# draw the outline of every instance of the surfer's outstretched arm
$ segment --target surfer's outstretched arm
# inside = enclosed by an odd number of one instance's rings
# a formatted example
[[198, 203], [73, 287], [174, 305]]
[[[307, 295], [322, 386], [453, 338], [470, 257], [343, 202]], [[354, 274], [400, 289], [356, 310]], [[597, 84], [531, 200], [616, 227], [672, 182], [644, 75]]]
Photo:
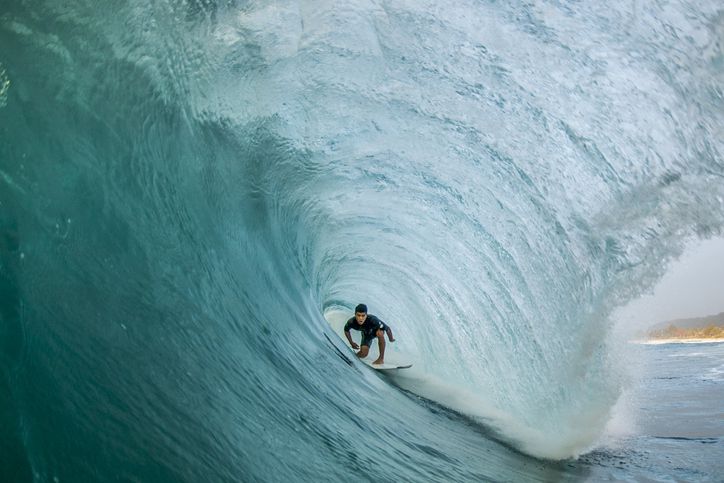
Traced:
[[351, 335], [349, 331], [344, 331], [345, 335], [350, 345], [353, 349], [359, 349], [359, 346], [352, 340]]
[[395, 340], [391, 329], [388, 325], [386, 328], [386, 332], [389, 340], [391, 341], [389, 342], [394, 342]]

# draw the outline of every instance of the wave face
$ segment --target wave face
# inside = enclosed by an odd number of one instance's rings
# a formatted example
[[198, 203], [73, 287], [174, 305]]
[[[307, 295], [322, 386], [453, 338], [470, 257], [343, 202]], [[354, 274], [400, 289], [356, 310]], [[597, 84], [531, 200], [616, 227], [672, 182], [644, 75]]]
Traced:
[[[4, 430], [2, 471], [21, 480], [339, 480], [351, 474], [400, 481], [575, 478], [565, 466], [529, 460], [527, 455], [556, 461], [594, 448], [627, 377], [607, 322], [610, 311], [652, 285], [690, 238], [721, 234], [724, 219], [722, 3], [677, 1], [659, 5], [619, 2], [570, 6], [558, 2], [521, 6], [476, 1], [218, 2], [196, 0], [108, 2], [11, 1], [0, 17], [0, 321], [0, 417]], [[360, 301], [393, 326], [398, 340], [392, 350], [413, 360], [416, 371], [400, 390], [351, 359], [323, 316], [331, 310], [350, 310]]]

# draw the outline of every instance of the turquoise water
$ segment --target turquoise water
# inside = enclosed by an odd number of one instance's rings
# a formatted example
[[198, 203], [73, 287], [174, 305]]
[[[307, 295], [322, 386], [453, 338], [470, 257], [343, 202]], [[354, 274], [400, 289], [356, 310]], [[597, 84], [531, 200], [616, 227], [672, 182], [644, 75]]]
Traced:
[[[15, 481], [565, 481], [597, 476], [607, 465], [602, 454], [619, 406], [630, 389], [633, 357], [613, 335], [609, 313], [652, 285], [689, 240], [723, 233], [721, 2], [506, 5], [495, 2], [15, 1], [0, 10], [0, 473]], [[361, 302], [394, 327], [397, 340], [391, 354], [415, 362], [406, 378], [382, 378], [354, 360], [325, 317]], [[602, 455], [604, 463], [578, 464], [577, 456]], [[714, 479], [714, 466], [695, 466]]]

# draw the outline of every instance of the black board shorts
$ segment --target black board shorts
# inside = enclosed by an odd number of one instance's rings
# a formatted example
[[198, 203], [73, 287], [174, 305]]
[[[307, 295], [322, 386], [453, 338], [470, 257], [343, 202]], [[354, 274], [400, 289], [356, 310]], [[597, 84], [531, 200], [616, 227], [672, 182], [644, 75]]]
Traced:
[[362, 334], [362, 340], [360, 346], [367, 346], [369, 347], [372, 341], [377, 338], [377, 330], [385, 330], [381, 328], [379, 329], [372, 331], [374, 332], [366, 333], [366, 332]]

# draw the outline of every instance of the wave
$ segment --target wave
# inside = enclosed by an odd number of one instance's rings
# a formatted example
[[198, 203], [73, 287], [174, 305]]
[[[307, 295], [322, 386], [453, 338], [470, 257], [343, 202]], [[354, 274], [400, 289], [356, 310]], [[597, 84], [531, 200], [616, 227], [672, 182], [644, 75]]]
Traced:
[[[721, 11], [716, 2], [639, 8], [620, 3], [605, 6], [510, 6], [460, 1], [442, 8], [432, 2], [277, 3], [249, 2], [130, 2], [124, 5], [75, 2], [62, 6], [40, 1], [10, 6], [0, 20], [0, 159], [3, 298], [2, 417], [12, 429], [10, 471], [47, 479], [57, 474], [95, 479], [114, 474], [141, 479], [218, 479], [335, 478], [345, 474], [354, 454], [374, 460], [381, 451], [396, 463], [399, 478], [511, 478], [517, 452], [552, 460], [574, 457], [594, 447], [627, 380], [620, 345], [610, 335], [609, 313], [653, 284], [689, 238], [721, 234], [724, 215], [720, 46]], [[322, 335], [334, 332], [325, 318], [333, 310], [349, 310], [361, 301], [396, 329], [396, 349], [415, 361], [414, 371], [390, 381], [370, 374]], [[493, 432], [481, 434], [434, 404], [463, 415]], [[385, 424], [357, 423], [357, 416]]]

